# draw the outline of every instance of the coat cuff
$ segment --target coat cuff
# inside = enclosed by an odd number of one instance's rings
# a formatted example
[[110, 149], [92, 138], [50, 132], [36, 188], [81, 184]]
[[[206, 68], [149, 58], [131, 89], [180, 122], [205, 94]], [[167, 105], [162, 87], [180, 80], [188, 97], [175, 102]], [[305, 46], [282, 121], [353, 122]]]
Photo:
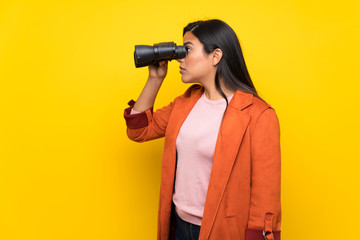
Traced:
[[[246, 236], [245, 240], [264, 240], [263, 234], [263, 230], [249, 229], [248, 228], [246, 232]], [[274, 238], [274, 240], [280, 240], [280, 231], [272, 231]]]
[[[124, 110], [124, 117], [128, 128], [135, 129], [145, 127], [148, 125], [148, 120], [146, 112], [147, 110], [143, 112], [134, 114], [131, 114], [131, 111], [136, 101], [132, 100], [128, 102], [129, 107]], [[153, 113], [153, 108], [152, 106], [149, 110]]]

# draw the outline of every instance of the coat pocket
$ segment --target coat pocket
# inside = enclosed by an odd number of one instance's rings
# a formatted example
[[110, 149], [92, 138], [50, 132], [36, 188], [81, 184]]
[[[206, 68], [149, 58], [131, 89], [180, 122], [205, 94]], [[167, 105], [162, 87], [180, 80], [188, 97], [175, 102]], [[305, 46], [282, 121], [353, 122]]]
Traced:
[[238, 224], [236, 218], [236, 216], [229, 216], [227, 217], [226, 218], [226, 223], [229, 235], [229, 239], [232, 240], [237, 240], [241, 239], [240, 236], [240, 232]]

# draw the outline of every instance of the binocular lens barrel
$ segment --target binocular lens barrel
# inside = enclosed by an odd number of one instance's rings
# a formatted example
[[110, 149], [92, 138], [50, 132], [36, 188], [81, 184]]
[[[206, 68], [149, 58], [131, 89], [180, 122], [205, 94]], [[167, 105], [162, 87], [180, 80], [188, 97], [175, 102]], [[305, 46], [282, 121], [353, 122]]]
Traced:
[[154, 46], [144, 45], [135, 45], [134, 57], [135, 65], [137, 68], [159, 63], [159, 61], [168, 60], [178, 59], [186, 57], [186, 51], [185, 46], [178, 46], [173, 42], [161, 42], [163, 43], [154, 44]]

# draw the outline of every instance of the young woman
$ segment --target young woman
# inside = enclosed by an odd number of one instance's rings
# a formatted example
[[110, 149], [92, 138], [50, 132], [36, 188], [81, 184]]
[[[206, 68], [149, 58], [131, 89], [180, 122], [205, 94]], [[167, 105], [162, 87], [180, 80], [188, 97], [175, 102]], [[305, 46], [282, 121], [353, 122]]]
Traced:
[[187, 56], [179, 60], [183, 83], [195, 83], [182, 95], [177, 97], [168, 105], [154, 112], [152, 108], [157, 94], [167, 73], [167, 62], [160, 62], [159, 66], [149, 66], [149, 77], [136, 103], [131, 100], [124, 114], [128, 128], [127, 133], [130, 139], [139, 142], [165, 137], [161, 174], [161, 185], [158, 218], [158, 239], [239, 239], [243, 240], [280, 239], [281, 210], [280, 195], [281, 169], [279, 121], [274, 109], [258, 95], [248, 73], [240, 45], [235, 32], [221, 20], [196, 21], [184, 27], [183, 40], [187, 50]]

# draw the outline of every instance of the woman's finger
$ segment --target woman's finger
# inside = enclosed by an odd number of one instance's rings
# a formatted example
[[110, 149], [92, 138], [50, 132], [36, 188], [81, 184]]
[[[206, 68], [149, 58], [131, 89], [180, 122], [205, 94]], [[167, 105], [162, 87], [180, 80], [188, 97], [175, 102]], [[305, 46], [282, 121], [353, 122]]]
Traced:
[[167, 63], [167, 61], [160, 61], [159, 64], [160, 67], [165, 66]]

